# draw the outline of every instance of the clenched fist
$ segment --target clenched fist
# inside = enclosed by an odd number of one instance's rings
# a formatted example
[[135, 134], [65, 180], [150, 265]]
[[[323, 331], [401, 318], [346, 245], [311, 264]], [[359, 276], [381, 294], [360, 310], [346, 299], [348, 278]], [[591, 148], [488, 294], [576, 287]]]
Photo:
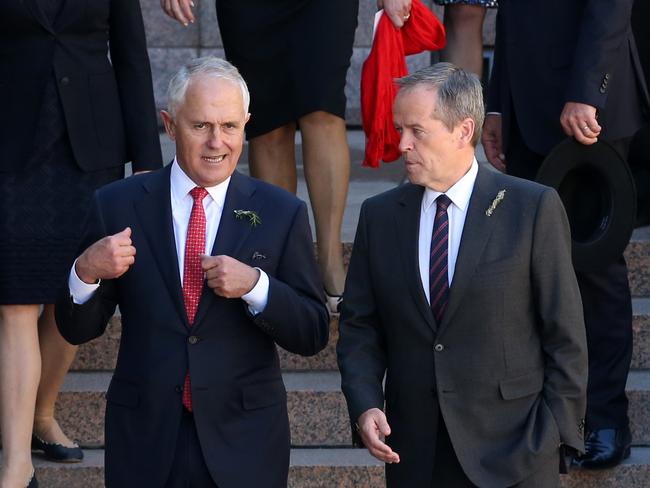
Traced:
[[136, 250], [131, 241], [131, 231], [130, 227], [126, 227], [123, 231], [113, 235], [105, 237], [88, 247], [77, 260], [75, 270], [80, 279], [86, 283], [90, 284], [95, 283], [101, 279], [114, 279], [124, 274], [135, 261]]
[[251, 291], [258, 281], [260, 274], [258, 270], [247, 265], [227, 255], [211, 256], [201, 255], [201, 263], [205, 276], [207, 284], [217, 295], [227, 298], [239, 298]]

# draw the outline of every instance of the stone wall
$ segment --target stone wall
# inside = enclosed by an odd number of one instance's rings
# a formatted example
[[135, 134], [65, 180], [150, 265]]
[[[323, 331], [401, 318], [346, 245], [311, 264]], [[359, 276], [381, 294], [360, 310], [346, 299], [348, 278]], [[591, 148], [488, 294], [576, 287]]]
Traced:
[[[165, 15], [160, 6], [159, 0], [140, 0], [142, 8], [153, 74], [155, 96], [157, 105], [160, 109], [166, 105], [165, 91], [170, 76], [186, 60], [193, 57], [208, 55], [225, 56], [217, 23], [214, 0], [194, 0], [196, 22], [187, 27], [183, 26]], [[359, 86], [361, 67], [370, 50], [373, 18], [376, 11], [376, 4], [374, 0], [360, 0], [358, 22], [350, 68], [347, 79], [346, 90], [348, 101], [346, 116], [348, 125], [360, 126]], [[494, 22], [495, 10], [490, 10], [484, 26], [484, 43], [488, 48], [485, 52], [490, 55], [489, 47], [494, 43]], [[436, 55], [428, 53], [412, 56], [406, 61], [410, 71], [429, 65]], [[442, 8], [433, 5], [434, 10], [442, 19]], [[431, 5], [431, 0], [424, 0], [426, 4]]]

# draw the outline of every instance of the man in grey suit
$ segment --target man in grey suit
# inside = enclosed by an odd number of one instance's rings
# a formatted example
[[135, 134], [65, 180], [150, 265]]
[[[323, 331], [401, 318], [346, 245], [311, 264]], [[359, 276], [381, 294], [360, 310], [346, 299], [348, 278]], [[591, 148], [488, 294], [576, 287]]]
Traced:
[[561, 451], [582, 451], [587, 371], [586, 343], [580, 295], [571, 263], [569, 228], [561, 201], [553, 189], [478, 167], [474, 154], [483, 121], [483, 101], [479, 79], [450, 64], [441, 63], [399, 80], [401, 87], [394, 104], [394, 118], [410, 183], [367, 200], [362, 208], [344, 295], [338, 352], [342, 384], [355, 434], [375, 457], [386, 463], [387, 486], [416, 488], [482, 486], [550, 487], [559, 485], [558, 467]]

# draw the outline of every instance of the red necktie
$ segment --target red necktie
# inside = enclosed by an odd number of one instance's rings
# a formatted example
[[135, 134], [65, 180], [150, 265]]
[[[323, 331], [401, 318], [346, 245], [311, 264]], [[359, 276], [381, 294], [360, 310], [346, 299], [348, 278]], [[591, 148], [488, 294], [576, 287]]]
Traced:
[[446, 308], [449, 288], [448, 281], [448, 220], [447, 209], [451, 202], [449, 198], [443, 193], [436, 200], [437, 205], [432, 234], [430, 253], [430, 272], [429, 276], [430, 296], [430, 303], [432, 311], [437, 322], [440, 323], [443, 317]]
[[[183, 277], [183, 295], [189, 326], [193, 325], [194, 320], [203, 288], [203, 271], [201, 267], [200, 255], [205, 253], [206, 243], [206, 219], [202, 201], [208, 193], [206, 189], [201, 187], [196, 187], [189, 192], [194, 201], [188, 225], [185, 249]], [[188, 369], [185, 379], [182, 402], [186, 409], [191, 412], [192, 408], [190, 374]]]

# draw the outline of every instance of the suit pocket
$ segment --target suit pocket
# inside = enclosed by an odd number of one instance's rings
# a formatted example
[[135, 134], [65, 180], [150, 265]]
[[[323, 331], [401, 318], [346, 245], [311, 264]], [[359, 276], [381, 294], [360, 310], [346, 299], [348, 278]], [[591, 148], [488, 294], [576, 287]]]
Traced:
[[244, 410], [254, 410], [274, 405], [282, 402], [286, 402], [286, 391], [283, 383], [281, 379], [261, 383], [242, 387], [242, 401]]
[[494, 280], [516, 271], [522, 269], [522, 264], [521, 260], [512, 258], [507, 258], [496, 261], [481, 263], [479, 263], [473, 279], [480, 281], [487, 281]]
[[541, 392], [543, 386], [544, 374], [542, 370], [538, 370], [521, 376], [500, 380], [499, 386], [501, 394], [504, 400], [512, 400], [526, 397]]
[[136, 408], [139, 404], [139, 392], [137, 386], [114, 378], [113, 379], [106, 394], [106, 398], [109, 403], [131, 408]]

